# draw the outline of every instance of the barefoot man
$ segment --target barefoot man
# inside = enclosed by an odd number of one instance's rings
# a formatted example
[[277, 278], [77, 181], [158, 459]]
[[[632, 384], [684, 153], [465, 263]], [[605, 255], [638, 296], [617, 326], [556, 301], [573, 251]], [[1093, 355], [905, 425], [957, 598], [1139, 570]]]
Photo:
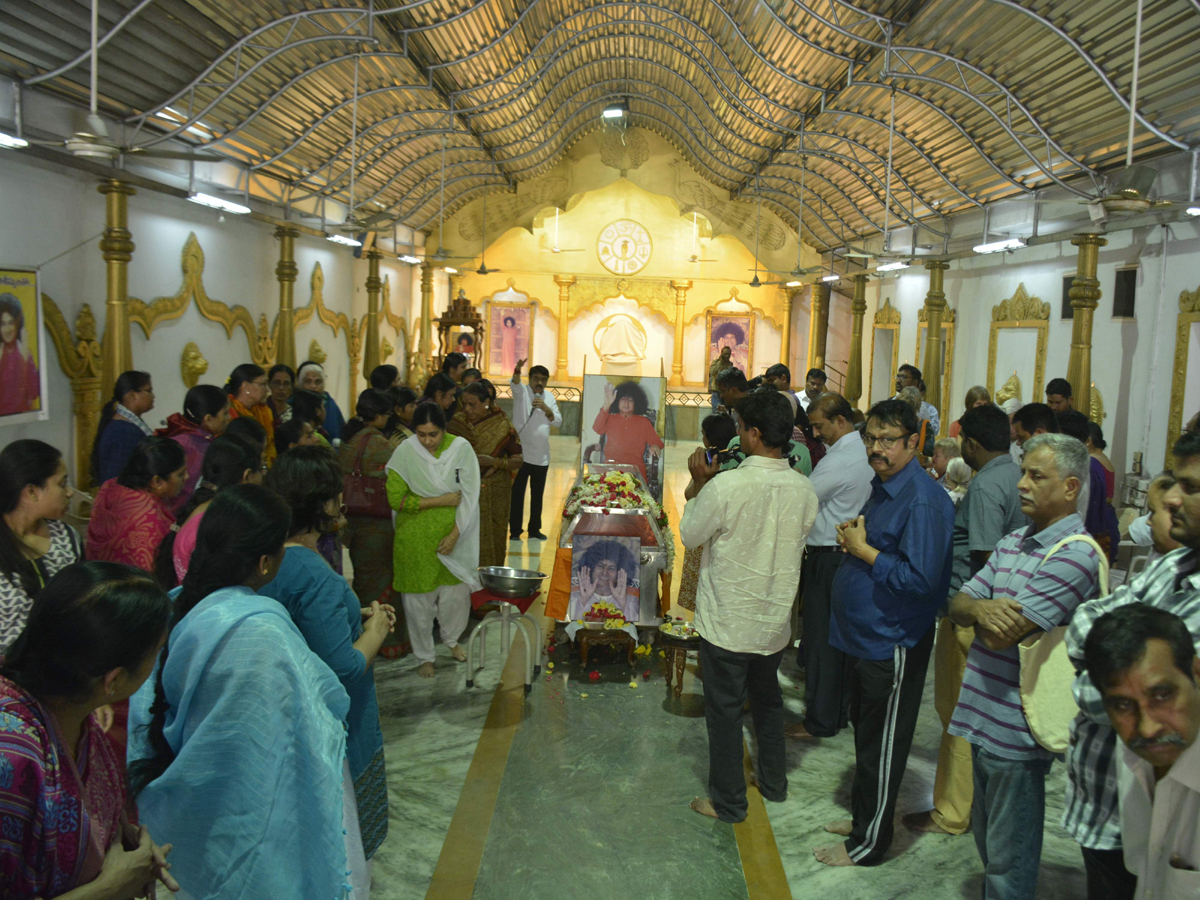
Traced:
[[692, 810], [733, 824], [745, 819], [748, 807], [743, 769], [742, 715], [748, 698], [758, 740], [757, 785], [763, 797], [779, 803], [786, 799], [787, 785], [782, 696], [776, 673], [790, 637], [790, 615], [799, 585], [802, 551], [817, 514], [818, 498], [807, 478], [790, 467], [780, 450], [790, 439], [794, 420], [790, 405], [779, 392], [750, 394], [737, 401], [735, 416], [745, 460], [716, 480], [718, 464], [708, 462], [703, 449], [696, 450], [688, 465], [698, 493], [688, 501], [679, 525], [685, 548], [704, 547], [696, 598], [696, 626], [701, 636], [700, 655], [704, 676], [705, 712], [709, 741], [709, 796], [692, 800]]
[[951, 573], [954, 506], [945, 491], [924, 473], [917, 458], [918, 422], [914, 409], [902, 401], [885, 400], [871, 408], [863, 433], [869, 464], [875, 473], [871, 496], [857, 518], [840, 524], [837, 539], [848, 555], [833, 582], [829, 643], [849, 657], [856, 762], [852, 791], [852, 819], [828, 824], [825, 830], [846, 837], [846, 841], [814, 849], [816, 859], [831, 866], [870, 865], [881, 861], [892, 840], [895, 804], [916, 725], [933, 638], [935, 616], [946, 599]]

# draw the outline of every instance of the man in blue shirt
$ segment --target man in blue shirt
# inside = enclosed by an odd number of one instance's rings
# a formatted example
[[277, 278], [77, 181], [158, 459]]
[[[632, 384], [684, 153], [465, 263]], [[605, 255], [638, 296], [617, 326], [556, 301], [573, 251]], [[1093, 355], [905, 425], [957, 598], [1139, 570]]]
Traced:
[[918, 420], [912, 408], [902, 401], [885, 400], [871, 408], [863, 433], [870, 466], [875, 472], [871, 496], [857, 518], [839, 525], [837, 540], [848, 555], [833, 583], [829, 644], [848, 654], [851, 666], [852, 718], [855, 735], [856, 765], [852, 789], [852, 819], [828, 824], [825, 830], [847, 837], [844, 842], [815, 849], [814, 856], [826, 865], [868, 865], [880, 862], [893, 839], [895, 804], [913, 737], [933, 641], [935, 618], [948, 593], [951, 574], [954, 507], [946, 492], [923, 471], [917, 458]]

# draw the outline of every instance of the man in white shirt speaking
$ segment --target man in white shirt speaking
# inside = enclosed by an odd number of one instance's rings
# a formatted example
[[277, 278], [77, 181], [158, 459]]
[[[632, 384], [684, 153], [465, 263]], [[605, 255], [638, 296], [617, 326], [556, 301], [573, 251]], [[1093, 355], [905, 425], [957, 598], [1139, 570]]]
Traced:
[[790, 639], [790, 614], [799, 584], [802, 549], [818, 513], [818, 498], [807, 478], [790, 467], [780, 450], [789, 441], [793, 425], [792, 407], [778, 391], [749, 394], [738, 401], [734, 412], [745, 460], [716, 480], [718, 463], [709, 463], [702, 448], [689, 458], [689, 468], [699, 493], [687, 503], [679, 527], [685, 548], [704, 547], [696, 599], [695, 625], [699, 633], [709, 747], [709, 796], [691, 801], [694, 811], [734, 824], [745, 819], [748, 807], [743, 769], [742, 715], [748, 698], [758, 743], [757, 782], [763, 798], [781, 803], [786, 797], [787, 785], [782, 696], [777, 675], [782, 654]]
[[1108, 717], [1124, 745], [1118, 769], [1120, 821], [1125, 865], [1137, 878], [1135, 900], [1169, 900], [1200, 897], [1200, 714], [1200, 664], [1188, 625], [1172, 612], [1136, 602], [1102, 615], [1090, 629], [1084, 647], [1084, 660], [1090, 681], [1100, 690]]
[[535, 540], [546, 540], [540, 528], [544, 490], [550, 461], [549, 444], [551, 424], [561, 420], [555, 398], [546, 389], [549, 373], [545, 367], [538, 365], [529, 369], [529, 385], [521, 384], [521, 371], [527, 360], [521, 358], [515, 365], [511, 381], [513, 400], [513, 425], [523, 448], [523, 463], [512, 485], [510, 520], [510, 538], [515, 541], [521, 538], [526, 484], [530, 485], [530, 509], [528, 537]]
[[873, 473], [864, 444], [853, 423], [851, 406], [842, 395], [826, 393], [813, 400], [807, 412], [815, 434], [829, 449], [811, 473], [811, 482], [820, 503], [819, 512], [808, 539], [805, 554], [804, 594], [802, 611], [804, 668], [806, 672], [804, 721], [789, 727], [788, 736], [800, 738], [831, 737], [847, 724], [850, 680], [849, 663], [844, 653], [829, 644], [832, 587], [836, 574], [846, 556], [837, 542], [837, 525], [856, 518], [871, 495]]

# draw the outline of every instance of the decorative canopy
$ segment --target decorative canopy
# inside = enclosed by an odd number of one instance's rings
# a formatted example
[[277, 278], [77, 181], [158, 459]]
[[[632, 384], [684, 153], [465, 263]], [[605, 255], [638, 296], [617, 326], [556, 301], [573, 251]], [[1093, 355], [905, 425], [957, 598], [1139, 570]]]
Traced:
[[[410, 0], [100, 0], [99, 104], [101, 112], [127, 123], [120, 145], [150, 147], [174, 138], [221, 154], [288, 184], [292, 203], [316, 195], [347, 201], [353, 178], [356, 213], [429, 231], [438, 221], [444, 141], [446, 215], [485, 192], [506, 190], [547, 171], [576, 140], [597, 129], [636, 125], [665, 137], [705, 179], [736, 195], [759, 195], [790, 223], [801, 209], [801, 170], [806, 235], [817, 247], [837, 247], [892, 226], [919, 222], [931, 236], [946, 233], [945, 215], [1053, 185], [1082, 196], [1096, 193], [1100, 172], [1122, 165], [1132, 72], [1135, 3], [1126, 0]], [[1200, 40], [1200, 0], [1146, 0], [1143, 26], [1134, 146], [1137, 159], [1200, 145], [1200, 68], [1193, 63]], [[89, 1], [40, 0], [5, 5], [0, 71], [85, 105], [88, 90]], [[602, 120], [603, 108], [624, 104], [626, 116]]]

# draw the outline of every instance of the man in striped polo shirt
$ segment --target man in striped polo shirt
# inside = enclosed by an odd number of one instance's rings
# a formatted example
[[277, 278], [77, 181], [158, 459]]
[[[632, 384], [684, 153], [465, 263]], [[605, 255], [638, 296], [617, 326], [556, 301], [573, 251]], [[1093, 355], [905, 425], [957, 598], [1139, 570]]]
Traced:
[[[1136, 892], [1136, 878], [1125, 867], [1118, 809], [1116, 738], [1098, 690], [1084, 670], [1077, 677], [1073, 689], [1081, 712], [1074, 722], [1067, 757], [1068, 784], [1063, 826], [1080, 843], [1087, 876], [1088, 900], [1131, 900]], [[1119, 586], [1110, 596], [1084, 603], [1073, 618], [1067, 637], [1068, 651], [1077, 665], [1082, 667], [1084, 644], [1094, 622], [1106, 612], [1126, 604], [1143, 603], [1172, 612], [1183, 620], [1200, 648], [1200, 433], [1186, 432], [1173, 447], [1175, 480], [1159, 501], [1171, 517], [1170, 538], [1184, 545], [1157, 559], [1130, 583]]]
[[950, 601], [950, 617], [958, 626], [975, 626], [976, 637], [969, 651], [960, 695], [948, 731], [972, 744], [974, 791], [972, 813], [975, 841], [985, 868], [984, 896], [990, 900], [1027, 900], [1034, 896], [1041, 853], [1045, 810], [1044, 781], [1055, 755], [1035, 742], [1021, 705], [1019, 641], [1035, 631], [1047, 632], [1068, 620], [1078, 605], [1095, 594], [1101, 558], [1089, 542], [1071, 542], [1047, 556], [1064, 537], [1087, 533], [1075, 508], [1080, 487], [1090, 473], [1087, 448], [1074, 437], [1044, 433], [1025, 442], [1020, 483], [1021, 507], [1033, 524], [1003, 537], [986, 565]]

